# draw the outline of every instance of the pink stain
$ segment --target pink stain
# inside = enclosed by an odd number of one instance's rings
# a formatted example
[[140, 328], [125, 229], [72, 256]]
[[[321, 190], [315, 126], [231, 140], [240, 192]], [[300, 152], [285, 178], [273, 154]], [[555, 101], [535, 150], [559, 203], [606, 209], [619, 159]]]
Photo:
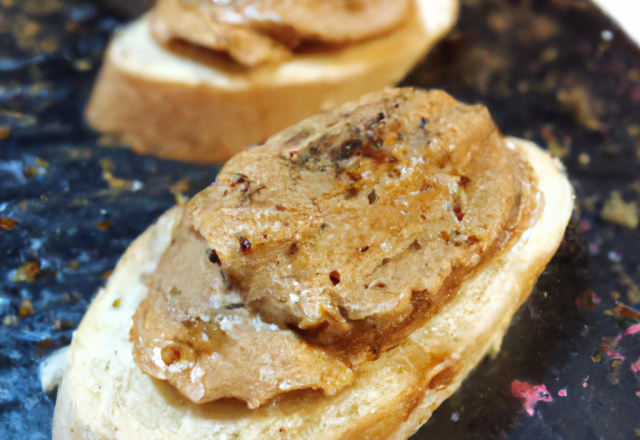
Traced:
[[619, 340], [628, 335], [634, 334], [640, 332], [640, 323], [638, 323], [628, 328], [625, 332], [621, 333], [618, 337], [618, 341]]
[[514, 380], [511, 385], [511, 392], [516, 397], [524, 399], [523, 406], [528, 414], [533, 417], [534, 413], [534, 406], [539, 401], [550, 402], [554, 400], [547, 390], [545, 385], [538, 385], [532, 386], [526, 382], [521, 382], [517, 380]]
[[565, 389], [561, 389], [560, 391], [559, 389], [558, 396], [562, 397], [566, 397], [567, 395], [567, 390]]
[[582, 231], [586, 231], [590, 230], [591, 226], [590, 222], [587, 220], [583, 220], [585, 219], [581, 220], [580, 219], [579, 226]]
[[605, 351], [608, 356], [614, 359], [625, 360], [625, 358], [624, 356], [609, 349], [606, 349]]
[[631, 371], [635, 373], [640, 372], [640, 356], [637, 361], [631, 365]]

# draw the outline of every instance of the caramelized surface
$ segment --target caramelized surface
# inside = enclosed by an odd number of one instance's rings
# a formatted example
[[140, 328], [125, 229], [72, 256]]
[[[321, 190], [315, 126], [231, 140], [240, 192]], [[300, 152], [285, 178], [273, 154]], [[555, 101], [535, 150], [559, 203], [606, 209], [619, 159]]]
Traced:
[[249, 407], [256, 407], [272, 396], [291, 390], [307, 388], [322, 389], [325, 393], [332, 394], [353, 381], [353, 372], [341, 360], [303, 342], [294, 332], [263, 322], [259, 316], [242, 307], [242, 298], [229, 287], [222, 270], [211, 262], [210, 254], [203, 238], [194, 232], [187, 219], [183, 219], [180, 229], [176, 231], [173, 243], [161, 260], [150, 285], [151, 292], [137, 310], [131, 332], [136, 360], [145, 372], [161, 379], [167, 379], [192, 401], [202, 403], [226, 397], [234, 397], [247, 401]]
[[[454, 295], [461, 281], [497, 253], [526, 226], [534, 205], [531, 171], [507, 145], [484, 107], [462, 105], [443, 92], [395, 89], [364, 97], [358, 103], [309, 119], [271, 138], [265, 145], [242, 152], [227, 163], [214, 183], [191, 200], [173, 241], [149, 282], [150, 294], [137, 311], [132, 332], [138, 365], [148, 374], [168, 379], [193, 401], [201, 402], [234, 396], [254, 406], [290, 389], [311, 388], [333, 393], [353, 381], [353, 369], [397, 345], [412, 329], [423, 323]], [[183, 348], [162, 353], [171, 343]], [[197, 381], [203, 391], [193, 391]]]
[[153, 13], [152, 28], [155, 37], [163, 43], [171, 39], [180, 39], [214, 50], [227, 53], [236, 61], [249, 67], [269, 62], [278, 62], [291, 56], [290, 51], [304, 42], [317, 42], [333, 44], [342, 44], [374, 37], [389, 31], [399, 25], [407, 15], [410, 0], [232, 0], [228, 1], [210, 0], [159, 0]]

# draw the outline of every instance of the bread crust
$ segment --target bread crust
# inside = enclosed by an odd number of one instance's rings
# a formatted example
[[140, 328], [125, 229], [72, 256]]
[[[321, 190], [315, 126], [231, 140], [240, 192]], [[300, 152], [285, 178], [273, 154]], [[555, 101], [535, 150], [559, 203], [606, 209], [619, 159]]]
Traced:
[[416, 0], [417, 11], [407, 25], [385, 36], [349, 46], [345, 50], [303, 53], [282, 64], [251, 69], [243, 69], [223, 57], [201, 52], [193, 48], [182, 48], [189, 52], [189, 57], [181, 56], [157, 44], [150, 35], [148, 15], [131, 24], [118, 33], [108, 48], [102, 68], [86, 110], [86, 117], [90, 125], [99, 131], [118, 135], [140, 154], [152, 154], [171, 159], [201, 162], [224, 161], [245, 147], [262, 142], [274, 133], [307, 117], [387, 86], [397, 83], [454, 24], [458, 14], [458, 0]]
[[498, 349], [512, 316], [525, 299], [561, 241], [573, 207], [573, 191], [559, 164], [530, 142], [508, 138], [508, 144], [522, 153], [535, 171], [544, 207], [537, 220], [510, 249], [492, 260], [482, 270], [465, 280], [455, 298], [438, 314], [377, 360], [364, 365], [353, 385], [334, 396], [325, 396], [315, 391], [301, 391], [287, 394], [256, 410], [250, 410], [241, 402], [229, 400], [200, 405], [190, 403], [169, 385], [146, 376], [135, 365], [128, 336], [134, 311], [147, 292], [140, 275], [152, 271], [169, 243], [171, 232], [182, 214], [181, 208], [172, 208], [133, 243], [122, 258], [106, 287], [99, 292], [75, 334], [69, 353], [69, 364], [59, 390], [53, 425], [53, 439], [151, 439], [166, 440], [170, 438], [201, 439], [278, 439], [301, 438], [328, 439], [406, 439], [424, 423], [439, 404], [456, 390], [466, 376], [489, 351]]

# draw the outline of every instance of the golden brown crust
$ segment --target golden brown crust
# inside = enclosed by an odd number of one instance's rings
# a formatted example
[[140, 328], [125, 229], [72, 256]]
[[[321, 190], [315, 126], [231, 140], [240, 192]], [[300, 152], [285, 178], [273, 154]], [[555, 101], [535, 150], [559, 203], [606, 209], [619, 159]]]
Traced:
[[457, 11], [457, 0], [422, 0], [424, 10], [407, 25], [389, 35], [342, 50], [300, 55], [291, 61], [277, 66], [246, 70], [225, 59], [191, 49], [178, 55], [158, 45], [150, 36], [148, 16], [130, 25], [114, 38], [108, 50], [86, 112], [87, 120], [95, 129], [120, 136], [139, 154], [154, 154], [171, 159], [201, 162], [217, 162], [226, 160], [247, 146], [265, 141], [269, 136], [304, 118], [399, 81], [414, 64], [453, 24]]
[[[283, 109], [270, 116], [260, 103], [268, 102], [275, 89], [261, 90], [257, 88], [243, 91], [218, 89], [205, 84], [191, 85], [158, 81], [130, 74], [120, 68], [107, 58], [101, 71], [86, 112], [89, 123], [98, 130], [119, 135], [138, 154], [152, 154], [169, 159], [200, 162], [222, 162], [246, 146], [264, 140], [273, 129], [287, 123], [295, 118], [296, 109]], [[311, 85], [307, 91], [305, 86], [283, 89], [283, 95], [308, 93], [312, 103], [316, 86]], [[175, 119], [179, 114], [179, 124]], [[306, 112], [310, 109], [300, 109]]]

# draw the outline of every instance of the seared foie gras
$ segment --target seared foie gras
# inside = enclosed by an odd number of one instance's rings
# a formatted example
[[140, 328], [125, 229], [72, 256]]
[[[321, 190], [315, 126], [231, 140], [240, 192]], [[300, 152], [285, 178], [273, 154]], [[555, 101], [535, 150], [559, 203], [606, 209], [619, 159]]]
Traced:
[[138, 365], [149, 374], [169, 381], [195, 403], [230, 397], [240, 398], [253, 408], [278, 395], [296, 389], [313, 388], [332, 394], [349, 385], [361, 363], [372, 361], [397, 344], [454, 298], [462, 280], [502, 252], [526, 228], [540, 206], [532, 170], [517, 152], [508, 147], [485, 107], [462, 105], [444, 92], [396, 89], [369, 95], [354, 103], [307, 120], [234, 157], [225, 165], [214, 183], [190, 201], [170, 245], [148, 282], [150, 293], [137, 310], [131, 335]]
[[162, 44], [176, 38], [220, 52], [228, 53], [235, 61], [246, 66], [254, 66], [269, 62], [278, 62], [291, 57], [291, 51], [304, 42], [317, 42], [335, 45], [346, 44], [378, 36], [398, 27], [407, 16], [411, 0], [241, 0], [223, 1], [201, 0], [159, 0], [153, 12], [151, 26], [154, 35]]

